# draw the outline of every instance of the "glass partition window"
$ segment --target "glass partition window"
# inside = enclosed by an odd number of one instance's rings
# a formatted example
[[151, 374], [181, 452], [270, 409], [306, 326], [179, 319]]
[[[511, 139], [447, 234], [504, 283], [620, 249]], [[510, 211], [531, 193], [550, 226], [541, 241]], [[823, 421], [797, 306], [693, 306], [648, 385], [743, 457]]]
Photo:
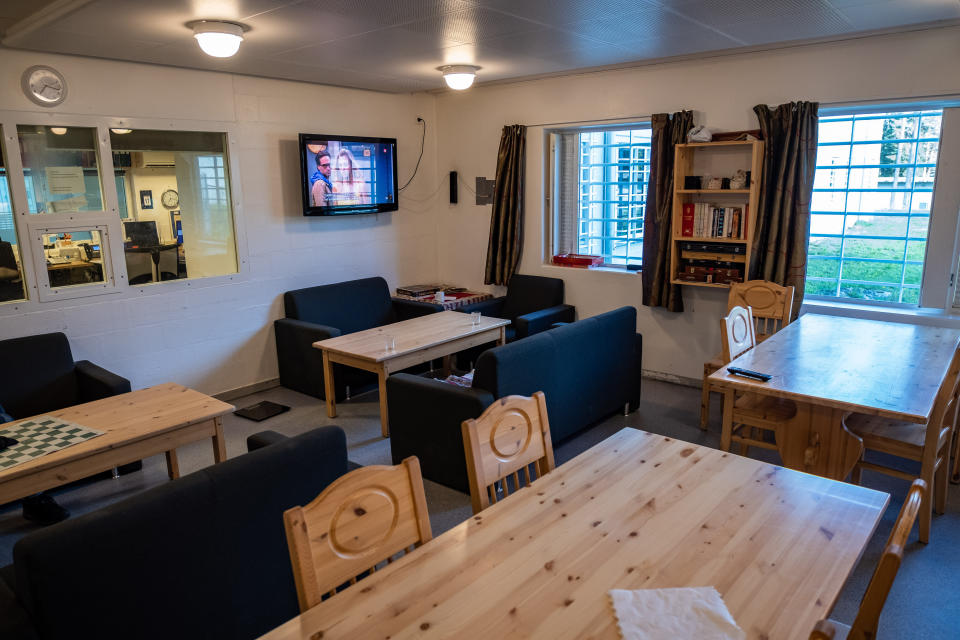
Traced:
[[106, 281], [102, 257], [105, 252], [101, 232], [95, 229], [46, 233], [42, 234], [44, 256], [50, 289], [55, 289], [93, 284], [104, 284]]
[[179, 279], [223, 275], [238, 272], [225, 133], [135, 130], [127, 133], [111, 133], [120, 215], [123, 221], [124, 245], [129, 284], [136, 285]]
[[0, 303], [21, 300], [25, 299], [25, 293], [22, 267], [8, 180], [8, 176], [4, 161], [2, 147], [0, 147]]
[[80, 127], [53, 127], [29, 125], [18, 125], [17, 129], [28, 203], [28, 211], [33, 214], [97, 211], [104, 211], [102, 187], [96, 143], [96, 129]]

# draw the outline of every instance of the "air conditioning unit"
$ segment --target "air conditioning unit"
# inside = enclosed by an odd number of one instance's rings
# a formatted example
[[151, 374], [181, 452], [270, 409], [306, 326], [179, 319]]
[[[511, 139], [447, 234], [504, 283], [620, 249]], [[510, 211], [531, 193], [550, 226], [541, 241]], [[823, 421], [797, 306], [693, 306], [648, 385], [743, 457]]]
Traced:
[[133, 152], [131, 155], [131, 165], [135, 168], [175, 167], [175, 156], [173, 152]]

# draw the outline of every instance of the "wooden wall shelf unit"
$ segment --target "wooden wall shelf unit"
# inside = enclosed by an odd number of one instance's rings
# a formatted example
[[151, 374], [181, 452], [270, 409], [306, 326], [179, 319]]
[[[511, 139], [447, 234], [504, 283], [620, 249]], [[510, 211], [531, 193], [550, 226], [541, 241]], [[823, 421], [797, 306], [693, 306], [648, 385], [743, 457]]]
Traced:
[[[675, 147], [674, 189], [671, 225], [671, 282], [675, 284], [712, 287], [729, 287], [730, 283], [745, 280], [750, 259], [762, 174], [764, 141], [717, 141], [719, 142], [679, 144]], [[711, 174], [716, 176], [731, 177], [737, 169], [750, 170], [751, 179], [748, 189], [684, 189], [686, 176]], [[697, 209], [697, 205], [707, 205], [701, 208], [700, 225], [692, 230], [693, 235], [683, 235], [683, 220], [685, 205], [688, 212], [687, 232], [691, 231], [689, 219], [690, 208]], [[714, 209], [723, 209], [725, 232], [713, 227], [715, 220]], [[738, 219], [741, 232], [737, 235], [735, 223]]]

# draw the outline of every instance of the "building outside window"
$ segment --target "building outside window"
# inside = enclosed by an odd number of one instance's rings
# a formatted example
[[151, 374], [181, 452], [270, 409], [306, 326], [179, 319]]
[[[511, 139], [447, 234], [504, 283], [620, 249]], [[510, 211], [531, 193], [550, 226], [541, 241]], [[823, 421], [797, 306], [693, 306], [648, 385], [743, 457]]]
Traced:
[[933, 199], [943, 111], [939, 109], [821, 116], [819, 125], [817, 161], [812, 200], [806, 294], [812, 296], [855, 299], [914, 305], [919, 304]]
[[576, 253], [602, 256], [605, 266], [640, 265], [642, 258], [643, 229], [649, 171], [651, 132], [649, 126], [609, 129], [584, 129], [564, 131], [553, 134], [555, 190], [554, 218], [555, 222], [554, 253]]

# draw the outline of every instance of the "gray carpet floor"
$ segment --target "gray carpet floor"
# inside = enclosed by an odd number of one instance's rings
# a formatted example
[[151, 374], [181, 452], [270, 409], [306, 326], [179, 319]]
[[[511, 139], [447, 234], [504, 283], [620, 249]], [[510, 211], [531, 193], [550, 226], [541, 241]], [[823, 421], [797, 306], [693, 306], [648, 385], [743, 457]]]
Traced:
[[[960, 639], [960, 487], [951, 486], [946, 514], [934, 517], [930, 545], [918, 543], [914, 529], [902, 566], [883, 613], [880, 628], [880, 638]], [[291, 406], [291, 411], [257, 424], [231, 415], [223, 420], [229, 458], [245, 453], [245, 439], [250, 434], [269, 428], [291, 436], [324, 424], [337, 424], [346, 431], [350, 459], [360, 464], [390, 464], [389, 441], [380, 437], [377, 394], [373, 391], [338, 405], [338, 418], [328, 419], [323, 402], [280, 387], [234, 400], [238, 408], [266, 399]], [[697, 428], [700, 390], [652, 380], [644, 380], [642, 407], [629, 416], [615, 416], [557, 446], [555, 459], [559, 465], [624, 427], [637, 428], [712, 447], [719, 446], [719, 401], [715, 395], [710, 427], [706, 433]], [[864, 475], [864, 485], [891, 493], [891, 504], [867, 550], [836, 604], [832, 617], [847, 624], [851, 623], [908, 488], [908, 483], [867, 471]], [[114, 480], [103, 480], [56, 491], [57, 500], [75, 515], [86, 513], [167, 481], [163, 455], [145, 459], [143, 470]], [[471, 516], [469, 496], [425, 480], [427, 500], [435, 536]], [[12, 562], [13, 544], [36, 527], [21, 518], [19, 505], [0, 506], [0, 567]], [[182, 475], [213, 463], [211, 444], [204, 441], [178, 449]], [[751, 450], [751, 456], [777, 463], [774, 452]]]

